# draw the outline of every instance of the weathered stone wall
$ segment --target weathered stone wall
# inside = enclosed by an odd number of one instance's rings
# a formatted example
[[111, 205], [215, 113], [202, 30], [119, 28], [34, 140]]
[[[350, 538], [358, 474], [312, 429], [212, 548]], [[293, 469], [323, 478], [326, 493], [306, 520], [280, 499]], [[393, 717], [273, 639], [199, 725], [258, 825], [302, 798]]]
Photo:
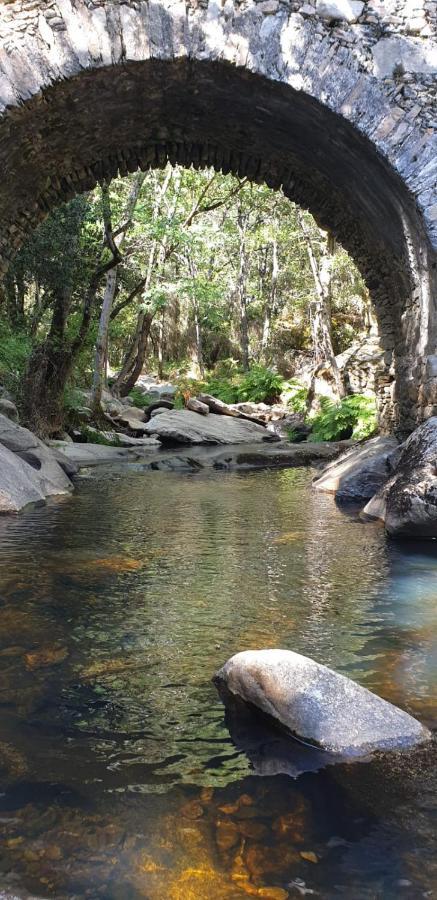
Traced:
[[385, 424], [411, 428], [417, 420], [437, 413], [437, 188], [437, 71], [436, 2], [432, 0], [332, 0], [242, 0], [147, 0], [14, 0], [0, 4], [0, 157], [3, 175], [0, 185], [0, 255], [4, 267], [27, 233], [54, 205], [114, 173], [165, 164], [167, 159], [197, 166], [208, 165], [265, 182], [310, 209], [323, 227], [330, 227], [355, 258], [366, 279], [374, 301], [385, 354], [386, 371], [380, 378], [381, 413]]

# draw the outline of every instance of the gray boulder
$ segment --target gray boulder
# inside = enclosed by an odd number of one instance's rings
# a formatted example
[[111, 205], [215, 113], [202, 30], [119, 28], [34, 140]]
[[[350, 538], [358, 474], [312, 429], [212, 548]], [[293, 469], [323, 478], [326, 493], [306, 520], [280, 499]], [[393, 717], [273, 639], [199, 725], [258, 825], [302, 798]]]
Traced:
[[148, 421], [159, 411], [166, 409], [174, 409], [174, 402], [171, 400], [159, 400], [155, 402], [150, 404], [145, 408], [144, 413], [144, 421]]
[[39, 446], [42, 442], [29, 430], [13, 422], [5, 416], [0, 413], [0, 442], [10, 450], [15, 453], [23, 452]]
[[352, 24], [356, 22], [363, 12], [364, 4], [361, 0], [317, 0], [316, 7], [317, 14], [329, 21], [336, 21], [334, 20], [344, 21]]
[[237, 418], [240, 417], [240, 411], [233, 406], [223, 401], [208, 394], [202, 393], [198, 395], [198, 400], [208, 407], [211, 412], [220, 415], [228, 416]]
[[304, 415], [300, 413], [294, 413], [283, 416], [281, 419], [277, 419], [274, 426], [276, 431], [282, 439], [294, 443], [300, 443], [307, 440], [311, 432], [311, 426], [306, 424]]
[[296, 737], [316, 747], [344, 757], [360, 757], [377, 750], [390, 750], [407, 748], [431, 738], [429, 731], [413, 717], [347, 678], [305, 656], [287, 650], [269, 649], [241, 652], [230, 658], [213, 678], [219, 689], [224, 689], [261, 710]]
[[241, 408], [241, 404], [228, 404], [223, 401], [208, 394], [200, 393], [196, 399], [208, 407], [209, 411], [218, 415], [229, 416], [235, 418], [239, 418], [253, 422], [264, 427], [266, 423], [266, 419], [251, 415], [246, 412]]
[[67, 472], [70, 468], [67, 460], [63, 460], [63, 467], [60, 463], [61, 459], [60, 454], [55, 452], [27, 429], [17, 424], [0, 414], [0, 444], [15, 454], [22, 460], [27, 463], [29, 468], [38, 474], [37, 482], [42, 492], [44, 497], [69, 493], [73, 488]]
[[200, 400], [192, 397], [187, 400], [186, 407], [187, 409], [202, 415], [208, 415], [210, 411], [208, 405], [204, 403]]
[[145, 419], [144, 410], [131, 406], [125, 408], [122, 412], [115, 417], [115, 421], [128, 428], [137, 436], [142, 436], [145, 432]]
[[140, 440], [130, 439], [134, 442], [126, 441], [126, 446], [114, 446], [99, 444], [75, 442], [73, 443], [55, 442], [57, 448], [63, 452], [70, 462], [80, 469], [102, 465], [106, 465], [122, 463], [136, 463], [146, 458], [160, 450], [160, 442], [152, 439], [144, 439]]
[[375, 437], [358, 446], [347, 451], [334, 462], [329, 464], [313, 481], [313, 485], [317, 490], [333, 493], [339, 498], [358, 501], [371, 498], [386, 482], [393, 472], [398, 449], [398, 440], [393, 437]]
[[19, 417], [17, 408], [15, 404], [12, 400], [5, 398], [0, 398], [0, 413], [15, 422], [18, 422]]
[[177, 391], [177, 387], [168, 382], [163, 382], [151, 375], [140, 375], [135, 386], [144, 393], [157, 398], [162, 399], [164, 398], [173, 399]]
[[45, 496], [37, 472], [26, 463], [5, 447], [0, 444], [0, 513], [16, 513], [31, 503], [43, 503]]
[[145, 425], [145, 432], [150, 435], [157, 435], [163, 443], [196, 444], [231, 444], [269, 442], [280, 440], [275, 433], [269, 432], [263, 427], [243, 419], [235, 418], [211, 413], [207, 416], [200, 416], [195, 412], [186, 409], [166, 411], [153, 419]]
[[363, 515], [384, 521], [387, 532], [392, 536], [423, 538], [437, 538], [437, 417], [432, 417], [419, 427], [400, 448], [395, 472], [386, 484], [370, 501], [364, 508]]

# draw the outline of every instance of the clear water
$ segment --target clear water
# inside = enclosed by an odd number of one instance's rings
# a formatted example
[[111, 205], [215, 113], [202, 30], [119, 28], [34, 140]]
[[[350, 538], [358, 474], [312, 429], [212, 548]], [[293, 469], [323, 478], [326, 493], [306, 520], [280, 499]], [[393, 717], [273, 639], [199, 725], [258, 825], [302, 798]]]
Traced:
[[103, 897], [109, 900], [212, 900], [258, 896], [273, 900], [304, 896], [328, 898], [413, 898], [437, 895], [435, 743], [407, 753], [307, 772], [293, 779], [293, 747], [274, 735], [253, 731], [250, 723], [228, 719], [211, 681], [212, 674], [231, 654], [241, 649], [279, 646], [300, 651], [347, 674], [436, 728], [437, 720], [437, 544], [390, 543], [379, 525], [363, 524], [356, 513], [338, 509], [332, 497], [310, 491], [310, 473], [300, 470], [243, 474], [176, 475], [135, 471], [83, 477], [74, 498], [0, 522], [0, 895], [62, 898]]

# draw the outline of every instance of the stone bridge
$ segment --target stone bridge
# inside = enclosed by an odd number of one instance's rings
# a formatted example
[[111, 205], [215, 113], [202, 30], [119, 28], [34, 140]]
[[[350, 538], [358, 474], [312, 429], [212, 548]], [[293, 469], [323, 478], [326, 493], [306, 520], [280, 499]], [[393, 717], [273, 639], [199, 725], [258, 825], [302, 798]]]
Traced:
[[0, 0], [0, 264], [3, 271], [28, 232], [58, 203], [92, 187], [101, 179], [171, 162], [209, 166], [282, 189], [287, 196], [310, 210], [322, 227], [330, 228], [356, 261], [368, 285], [376, 309], [385, 356], [385, 369], [379, 384], [382, 425], [410, 430], [417, 421], [437, 413], [437, 3], [433, 0], [332, 0], [75, 0]]

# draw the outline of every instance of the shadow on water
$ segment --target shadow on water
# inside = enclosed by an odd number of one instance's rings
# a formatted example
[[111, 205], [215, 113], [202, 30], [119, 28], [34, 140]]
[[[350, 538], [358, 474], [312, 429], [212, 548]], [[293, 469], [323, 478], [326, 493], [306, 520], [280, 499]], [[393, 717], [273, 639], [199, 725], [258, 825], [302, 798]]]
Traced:
[[437, 890], [435, 836], [437, 828], [435, 743], [411, 752], [333, 765], [326, 755], [291, 741], [239, 708], [225, 711], [211, 681], [212, 674], [237, 650], [281, 646], [307, 654], [363, 683], [432, 726], [437, 724], [437, 559], [431, 546], [388, 543], [380, 526], [363, 524], [355, 512], [338, 510], [332, 498], [309, 490], [310, 473], [289, 469], [281, 472], [190, 476], [137, 472], [85, 479], [69, 503], [36, 509], [17, 519], [0, 522], [0, 889], [17, 897], [102, 898], [106, 900], [236, 900], [252, 895], [272, 900], [306, 896], [363, 900], [427, 897]]
[[287, 775], [295, 779], [307, 772], [317, 772], [327, 766], [342, 763], [340, 756], [315, 748], [299, 741], [278, 728], [266, 715], [227, 691], [224, 685], [218, 686], [219, 694], [225, 706], [225, 724], [229, 730], [232, 741], [237, 749], [243, 752], [250, 762], [254, 774], [262, 776], [271, 775]]

